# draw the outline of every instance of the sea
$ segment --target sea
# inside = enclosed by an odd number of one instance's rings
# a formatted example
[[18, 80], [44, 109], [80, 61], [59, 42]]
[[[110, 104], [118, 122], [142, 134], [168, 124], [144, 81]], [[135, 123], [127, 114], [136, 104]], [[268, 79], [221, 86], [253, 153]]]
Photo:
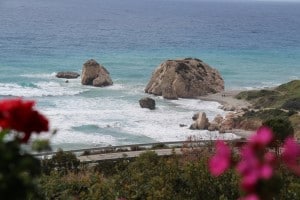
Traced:
[[[189, 125], [193, 123], [192, 116], [197, 112], [205, 112], [211, 121], [217, 114], [226, 115], [226, 111], [220, 110], [220, 103], [193, 99], [166, 100], [158, 96], [154, 96], [144, 93], [144, 89], [156, 67], [165, 60], [189, 57], [198, 58], [219, 70], [225, 82], [225, 90], [244, 90], [271, 87], [296, 79], [300, 79], [300, 3], [284, 1], [280, 2], [246, 1], [152, 0], [0, 0], [0, 99], [19, 97], [36, 101], [36, 108], [49, 119], [51, 131], [57, 130], [56, 135], [42, 134], [38, 137], [49, 137], [53, 149], [61, 148], [66, 150], [83, 148], [186, 140], [190, 135], [200, 139], [233, 139], [238, 137], [232, 133], [222, 134], [215, 132], [190, 130]], [[81, 78], [69, 80], [67, 84], [64, 79], [54, 77], [58, 71], [72, 71], [81, 73], [83, 63], [90, 59], [95, 59], [110, 72], [114, 85], [102, 88], [81, 85]], [[141, 109], [138, 100], [148, 96], [156, 100], [156, 110]], [[181, 128], [180, 123], [188, 126]]]

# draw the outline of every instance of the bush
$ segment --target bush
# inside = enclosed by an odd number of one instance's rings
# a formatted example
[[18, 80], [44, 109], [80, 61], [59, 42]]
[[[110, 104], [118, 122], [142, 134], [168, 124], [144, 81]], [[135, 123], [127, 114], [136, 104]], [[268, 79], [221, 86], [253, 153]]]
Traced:
[[70, 171], [74, 171], [74, 172], [78, 171], [78, 169], [80, 162], [77, 158], [76, 155], [70, 152], [65, 152], [61, 150], [59, 150], [52, 158], [48, 159], [44, 159], [41, 161], [43, 173], [47, 174], [51, 174], [49, 173], [54, 170], [59, 172], [63, 174], [67, 174]]
[[282, 142], [289, 136], [293, 136], [294, 134], [294, 130], [290, 121], [288, 118], [272, 118], [263, 122], [263, 124], [271, 128], [272, 130], [275, 135], [275, 140], [280, 141], [278, 142]]
[[1, 199], [26, 199], [30, 197], [32, 198], [41, 199], [37, 196], [39, 196], [38, 188], [36, 184], [36, 180], [40, 173], [40, 165], [39, 160], [28, 154], [21, 151], [18, 141], [5, 142], [7, 143], [0, 142], [0, 193]]
[[289, 110], [293, 110], [300, 111], [300, 98], [292, 98], [294, 99], [290, 99], [285, 102], [282, 106], [283, 109]]
[[42, 186], [43, 192], [45, 199], [64, 199], [68, 200], [79, 199], [85, 199], [114, 200], [115, 196], [112, 193], [112, 187], [107, 186], [105, 179], [98, 173], [92, 171], [91, 169], [87, 171], [83, 171], [76, 173], [70, 172], [64, 175], [62, 175], [55, 171], [51, 172], [50, 176], [44, 174], [40, 179], [40, 185]]

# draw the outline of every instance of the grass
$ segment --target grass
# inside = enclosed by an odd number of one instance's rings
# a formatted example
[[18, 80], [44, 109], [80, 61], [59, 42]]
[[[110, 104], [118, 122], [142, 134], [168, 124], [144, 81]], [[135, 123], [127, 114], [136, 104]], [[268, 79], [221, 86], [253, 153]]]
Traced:
[[294, 129], [294, 133], [296, 138], [300, 138], [300, 114], [299, 116], [300, 108], [300, 80], [295, 80], [281, 85], [273, 89], [267, 89], [247, 91], [240, 92], [236, 97], [238, 99], [243, 99], [251, 103], [255, 109], [258, 109], [258, 111], [248, 111], [241, 117], [236, 120], [240, 123], [247, 121], [255, 120], [264, 121], [271, 118], [281, 117], [282, 118], [288, 118], [292, 124]]
[[300, 80], [295, 80], [284, 84], [283, 84], [279, 86], [272, 90], [265, 90], [267, 89], [259, 90], [245, 91], [240, 93], [235, 97], [238, 99], [243, 99], [248, 101], [253, 104], [255, 108], [283, 108], [289, 110], [295, 110], [300, 111], [300, 107], [299, 103], [300, 97]]

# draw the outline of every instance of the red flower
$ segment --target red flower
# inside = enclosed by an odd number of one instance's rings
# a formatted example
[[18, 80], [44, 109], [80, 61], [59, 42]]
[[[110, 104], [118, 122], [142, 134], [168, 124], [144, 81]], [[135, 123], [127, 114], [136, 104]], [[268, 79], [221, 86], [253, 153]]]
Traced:
[[215, 176], [219, 176], [220, 175], [230, 167], [231, 157], [231, 151], [229, 147], [222, 141], [217, 141], [216, 146], [216, 155], [211, 158], [209, 162], [209, 167], [211, 174]]
[[48, 131], [49, 129], [48, 124], [48, 120], [42, 115], [37, 111], [33, 109], [35, 102], [33, 101], [24, 101], [20, 99], [11, 99], [9, 100], [4, 100], [0, 101], [0, 126], [4, 129], [9, 129], [24, 133], [25, 135], [21, 138], [23, 142], [27, 142], [33, 132], [39, 133], [43, 131]]

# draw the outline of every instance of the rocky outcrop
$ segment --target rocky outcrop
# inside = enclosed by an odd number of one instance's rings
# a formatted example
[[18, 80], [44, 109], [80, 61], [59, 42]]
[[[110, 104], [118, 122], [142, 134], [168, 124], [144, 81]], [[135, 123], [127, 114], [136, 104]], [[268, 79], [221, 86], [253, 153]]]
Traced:
[[208, 128], [210, 124], [209, 123], [207, 116], [206, 118], [206, 113], [204, 112], [200, 112], [196, 114], [191, 118], [195, 121], [190, 127], [190, 129], [194, 130], [196, 129], [203, 130]]
[[235, 114], [232, 112], [231, 112], [227, 114], [224, 119], [221, 123], [219, 127], [219, 131], [220, 133], [224, 133], [229, 131], [233, 129], [235, 127], [235, 123], [234, 118], [235, 120]]
[[109, 74], [105, 67], [102, 66], [94, 60], [92, 59], [84, 63], [82, 71], [82, 77], [81, 81], [83, 85], [92, 85], [98, 87], [102, 87], [112, 85], [113, 83]]
[[221, 124], [224, 119], [219, 113], [213, 120], [214, 121], [210, 122], [210, 124], [208, 128], [209, 131], [215, 131], [219, 130]]
[[194, 98], [200, 96], [223, 91], [224, 89], [224, 82], [219, 72], [202, 61], [198, 59], [187, 58], [180, 60], [168, 60], [164, 62], [157, 67], [153, 73], [151, 78], [145, 89], [145, 92], [148, 93], [162, 96], [167, 99], [188, 98]]
[[79, 73], [66, 71], [67, 72], [58, 72], [56, 75], [57, 78], [74, 79], [75, 79], [79, 77], [80, 75]]
[[147, 108], [151, 110], [154, 110], [155, 108], [155, 100], [151, 98], [147, 97], [145, 97], [139, 100], [139, 105], [140, 103], [141, 108]]

